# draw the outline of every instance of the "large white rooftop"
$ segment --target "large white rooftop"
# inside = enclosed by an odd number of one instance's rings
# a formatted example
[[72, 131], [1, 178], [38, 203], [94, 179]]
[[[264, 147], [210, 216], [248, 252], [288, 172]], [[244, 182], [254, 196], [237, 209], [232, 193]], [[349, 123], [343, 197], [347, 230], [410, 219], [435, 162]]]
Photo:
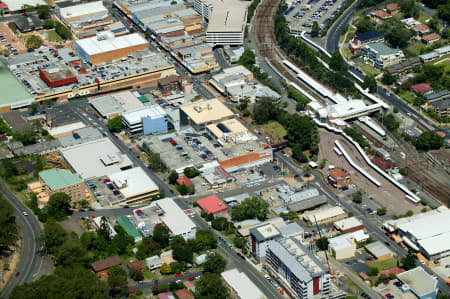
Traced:
[[[70, 165], [76, 173], [77, 173], [84, 179], [109, 175], [119, 171], [123, 168], [131, 166], [132, 164], [131, 160], [124, 154], [107, 138], [100, 139], [61, 149], [60, 150], [64, 158]], [[106, 156], [115, 157], [117, 162], [107, 165], [102, 161]]]
[[146, 44], [149, 42], [142, 36], [138, 33], [129, 34], [117, 37], [112, 36], [107, 32], [103, 33], [103, 32], [96, 36], [79, 40], [76, 41], [76, 44], [81, 48], [89, 55], [93, 55], [112, 51], [136, 46]]
[[141, 167], [136, 167], [126, 170], [117, 172], [110, 175], [109, 174], [109, 178], [118, 189], [122, 195], [126, 198], [148, 193], [158, 190], [158, 187], [153, 181], [145, 172]]
[[252, 299], [261, 299], [266, 298], [261, 291], [248, 277], [245, 273], [239, 272], [235, 267], [234, 269], [226, 271], [221, 274], [222, 277], [225, 281], [237, 294], [239, 298]]
[[187, 233], [196, 227], [194, 223], [174, 201], [172, 198], [165, 198], [157, 201], [156, 203], [160, 209], [164, 211], [164, 215], [160, 217], [160, 218], [169, 229], [173, 235], [182, 235]]
[[335, 222], [334, 225], [338, 230], [347, 230], [352, 228], [357, 227], [362, 225], [362, 223], [358, 218], [354, 217], [350, 217], [350, 218], [343, 219]]
[[424, 296], [436, 291], [438, 282], [437, 279], [428, 274], [422, 267], [417, 267], [411, 270], [398, 274], [397, 276], [400, 280], [407, 284], [416, 295], [420, 298], [425, 298]]
[[156, 105], [149, 106], [142, 108], [122, 113], [122, 116], [125, 121], [130, 124], [134, 124], [142, 122], [142, 118], [150, 117], [151, 118], [157, 118], [162, 117], [167, 114], [162, 107], [156, 104]]
[[207, 32], [242, 32], [244, 27], [246, 23], [247, 11], [247, 5], [243, 1], [235, 0], [229, 0], [225, 1], [217, 0], [202, 0], [205, 4], [212, 7], [212, 12], [209, 20]]
[[97, 1], [93, 2], [89, 2], [71, 6], [64, 7], [59, 9], [61, 17], [65, 20], [66, 19], [81, 17], [81, 16], [97, 14], [103, 13], [108, 14], [108, 10], [103, 5], [102, 1]]

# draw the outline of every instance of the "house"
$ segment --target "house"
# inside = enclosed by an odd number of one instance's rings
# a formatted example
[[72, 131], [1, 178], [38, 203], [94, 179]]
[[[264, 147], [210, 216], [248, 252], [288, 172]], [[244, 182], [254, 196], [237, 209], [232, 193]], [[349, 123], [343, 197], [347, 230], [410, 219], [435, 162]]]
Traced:
[[192, 293], [187, 289], [181, 289], [177, 291], [175, 293], [178, 298], [179, 299], [194, 299], [194, 297]]
[[427, 101], [424, 106], [424, 109], [432, 109], [441, 116], [446, 116], [450, 115], [450, 91], [446, 90], [445, 90], [427, 95], [426, 96], [426, 101]]
[[349, 174], [346, 170], [339, 168], [333, 168], [335, 169], [330, 169], [328, 172], [328, 179], [329, 183], [339, 190], [344, 190], [348, 189], [348, 186], [352, 184], [352, 181]]
[[194, 185], [192, 181], [186, 176], [182, 175], [184, 176], [180, 176], [176, 181], [177, 184], [179, 185], [183, 184], [187, 187], [193, 186]]
[[143, 273], [145, 266], [138, 260], [134, 260], [127, 264], [128, 269], [132, 269], [137, 272]]
[[7, 4], [3, 2], [0, 2], [0, 14], [3, 15], [7, 13], [9, 13], [9, 9]]
[[170, 292], [164, 292], [166, 293], [161, 293], [157, 295], [158, 299], [175, 299], [176, 297]]
[[414, 31], [421, 37], [425, 34], [429, 33], [431, 31], [429, 27], [427, 25], [423, 24], [418, 24], [410, 26], [410, 30], [411, 29]]
[[399, 9], [399, 4], [397, 3], [391, 3], [387, 5], [386, 6], [386, 11], [392, 15], [396, 15], [394, 14], [398, 13]]
[[410, 90], [416, 94], [416, 97], [418, 94], [422, 94], [427, 95], [433, 93], [433, 89], [430, 83], [421, 83], [419, 84], [411, 85]]
[[207, 213], [208, 214], [216, 214], [220, 213], [225, 212], [227, 211], [227, 207], [216, 195], [212, 195], [197, 201], [197, 203], [201, 209]]
[[121, 259], [117, 256], [113, 256], [111, 257], [97, 261], [91, 264], [91, 267], [97, 277], [101, 278], [106, 277], [108, 277], [109, 273], [108, 272], [109, 269], [116, 265], [122, 265], [123, 263]]
[[25, 33], [39, 30], [43, 29], [43, 22], [36, 16], [29, 14], [27, 15], [19, 15], [13, 22], [17, 28], [21, 33]]
[[404, 55], [402, 51], [398, 49], [393, 49], [382, 43], [371, 43], [366, 45], [361, 49], [363, 56], [365, 62], [370, 62], [374, 68], [382, 69], [399, 63], [404, 59]]
[[364, 45], [375, 42], [384, 42], [384, 35], [380, 32], [374, 30], [363, 33], [357, 33], [350, 44], [350, 49], [352, 53], [353, 54], [357, 54], [355, 53], [359, 52], [363, 45]]
[[435, 42], [439, 40], [440, 39], [440, 35], [437, 33], [433, 33], [426, 34], [422, 36], [422, 40], [425, 44], [430, 45]]
[[385, 10], [376, 10], [370, 13], [371, 20], [377, 23], [381, 23], [386, 20], [392, 17], [390, 13]]
[[390, 170], [395, 168], [397, 167], [395, 163], [390, 160], [387, 160], [380, 157], [376, 157], [372, 159], [371, 162], [378, 166], [378, 167], [384, 171]]
[[159, 268], [164, 264], [164, 260], [157, 255], [146, 258], [145, 261], [146, 265], [149, 270], [154, 270]]
[[408, 70], [412, 69], [417, 66], [420, 66], [422, 63], [419, 57], [414, 57], [398, 64], [393, 65], [387, 68], [386, 70], [390, 75], [395, 76], [401, 76], [405, 74]]

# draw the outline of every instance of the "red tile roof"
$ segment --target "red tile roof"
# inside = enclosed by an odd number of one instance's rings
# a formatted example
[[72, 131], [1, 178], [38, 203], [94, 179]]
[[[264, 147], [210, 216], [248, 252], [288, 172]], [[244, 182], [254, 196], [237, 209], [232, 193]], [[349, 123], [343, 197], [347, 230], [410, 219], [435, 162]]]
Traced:
[[250, 153], [248, 154], [247, 154], [236, 157], [220, 162], [220, 166], [225, 169], [231, 167], [247, 164], [256, 161], [264, 159], [271, 157], [271, 156], [272, 155], [268, 154]]
[[216, 195], [212, 195], [197, 201], [197, 203], [200, 207], [202, 209], [209, 214], [213, 214], [221, 212], [228, 210], [226, 206]]
[[440, 35], [436, 33], [429, 33], [431, 34], [427, 34], [423, 36], [423, 39], [427, 41], [439, 40], [440, 39]]
[[418, 93], [424, 93], [430, 91], [434, 90], [433, 89], [430, 83], [422, 83], [414, 85], [413, 85], [410, 87], [413, 92]]
[[388, 277], [392, 274], [397, 275], [402, 273], [406, 271], [397, 267], [392, 267], [394, 268], [391, 268], [381, 271], [380, 274], [385, 276]]
[[176, 294], [177, 295], [179, 299], [194, 299], [194, 297], [190, 291], [186, 289], [181, 289], [177, 291]]
[[387, 12], [383, 10], [377, 10], [373, 12], [372, 11], [372, 15], [374, 15], [381, 19], [385, 19], [391, 16], [390, 13]]
[[193, 185], [193, 183], [188, 177], [183, 175], [184, 176], [181, 176], [176, 180], [177, 184], [181, 185], [182, 184], [183, 184], [188, 187]]
[[127, 267], [131, 269], [134, 269], [136, 271], [142, 272], [145, 268], [140, 261], [136, 260], [134, 260], [129, 263], [128, 263]]
[[391, 160], [384, 160], [384, 159], [380, 157], [377, 157], [371, 160], [372, 162], [373, 163], [383, 170], [386, 170], [391, 169], [396, 166], [394, 164]]
[[399, 9], [399, 5], [396, 3], [391, 3], [387, 5], [386, 8], [386, 9], [390, 11], [394, 11]]
[[334, 168], [334, 169], [329, 170], [329, 175], [334, 179], [344, 178], [348, 176], [349, 175], [348, 172], [342, 169], [338, 168]]
[[430, 29], [427, 25], [423, 24], [417, 24], [419, 25], [415, 25], [411, 26], [411, 30], [412, 28], [413, 30], [418, 32], [425, 33], [429, 31]]
[[0, 8], [5, 8], [9, 6], [5, 3], [3, 2], [2, 2], [0, 2]]
[[122, 260], [117, 256], [113, 256], [102, 260], [97, 261], [91, 264], [92, 268], [93, 268], [94, 272], [98, 272], [102, 271], [107, 270], [116, 265], [120, 265], [122, 264]]

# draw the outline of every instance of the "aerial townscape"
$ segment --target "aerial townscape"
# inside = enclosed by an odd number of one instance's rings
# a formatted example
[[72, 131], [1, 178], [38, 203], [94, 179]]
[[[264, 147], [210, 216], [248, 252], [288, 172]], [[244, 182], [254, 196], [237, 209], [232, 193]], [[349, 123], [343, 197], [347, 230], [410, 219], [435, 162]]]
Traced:
[[0, 299], [100, 299], [107, 298], [192, 299], [450, 299], [450, 0], [0, 0]]

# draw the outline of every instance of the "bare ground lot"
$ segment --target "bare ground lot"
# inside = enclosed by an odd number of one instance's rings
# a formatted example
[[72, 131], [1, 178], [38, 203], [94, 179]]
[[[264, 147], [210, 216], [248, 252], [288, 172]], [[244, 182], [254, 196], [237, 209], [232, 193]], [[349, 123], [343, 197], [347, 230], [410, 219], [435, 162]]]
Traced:
[[[358, 187], [362, 189], [378, 203], [386, 208], [388, 212], [399, 214], [403, 214], [410, 210], [414, 212], [419, 212], [422, 208], [420, 205], [416, 206], [405, 199], [405, 194], [366, 164], [364, 160], [355, 147], [348, 142], [343, 137], [331, 133], [327, 131], [320, 129], [320, 139], [319, 149], [320, 147], [319, 162], [324, 158], [327, 159], [327, 163], [324, 169], [324, 173], [330, 164], [340, 168], [343, 168], [349, 171], [353, 181]], [[337, 156], [333, 150], [334, 146], [334, 142], [336, 139], [340, 142], [352, 159], [356, 163], [381, 183], [381, 187], [377, 187], [350, 165], [343, 156]]]

